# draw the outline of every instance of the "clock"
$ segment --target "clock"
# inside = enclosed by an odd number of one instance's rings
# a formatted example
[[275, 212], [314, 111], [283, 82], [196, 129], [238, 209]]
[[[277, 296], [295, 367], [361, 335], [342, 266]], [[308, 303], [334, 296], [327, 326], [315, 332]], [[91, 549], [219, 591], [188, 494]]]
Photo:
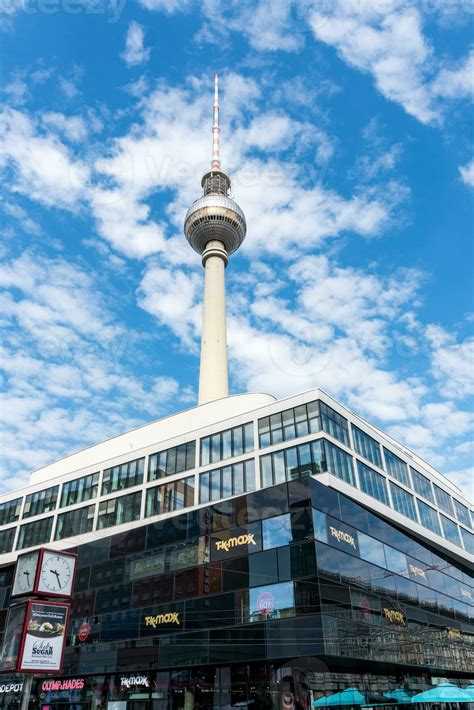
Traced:
[[15, 574], [12, 591], [12, 597], [33, 592], [35, 585], [39, 555], [41, 550], [37, 550], [20, 556], [17, 559]]
[[50, 596], [71, 596], [74, 578], [76, 562], [76, 555], [59, 551], [43, 549], [39, 565], [39, 571], [37, 585], [35, 591], [39, 594]]
[[55, 596], [60, 597], [70, 597], [72, 593], [77, 558], [77, 554], [41, 548], [34, 551], [18, 556], [13, 584], [12, 597], [29, 594], [47, 597]]

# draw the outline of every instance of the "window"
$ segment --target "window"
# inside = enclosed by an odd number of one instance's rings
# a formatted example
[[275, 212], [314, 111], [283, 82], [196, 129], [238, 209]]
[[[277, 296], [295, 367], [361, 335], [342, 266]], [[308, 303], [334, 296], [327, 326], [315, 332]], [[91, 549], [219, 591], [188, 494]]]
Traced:
[[411, 487], [410, 482], [407, 464], [400, 458], [384, 447], [384, 454], [387, 472], [393, 477], [408, 487]]
[[58, 540], [92, 531], [94, 520], [95, 505], [91, 505], [60, 514], [58, 517], [55, 534], [55, 539]]
[[461, 537], [464, 545], [464, 549], [470, 554], [474, 554], [474, 535], [463, 527], [460, 527]]
[[381, 454], [380, 445], [377, 441], [354, 425], [352, 423], [352, 430], [355, 450], [359, 454], [380, 468], [383, 468]]
[[437, 511], [419, 499], [417, 499], [417, 503], [420, 519], [421, 524], [428, 529], [440, 535], [441, 535], [441, 530]]
[[453, 502], [456, 514], [457, 519], [462, 523], [471, 528], [471, 524], [469, 510], [466, 506], [459, 501], [453, 497]]
[[247, 461], [241, 462], [211, 471], [200, 474], [200, 492], [199, 499], [200, 503], [204, 503], [215, 500], [234, 495], [238, 495], [255, 490], [255, 461], [252, 459]]
[[290, 409], [258, 420], [259, 442], [261, 448], [276, 444], [322, 430], [349, 446], [348, 424], [346, 419], [322, 402], [316, 401]]
[[294, 586], [292, 582], [284, 582], [277, 584], [264, 586], [253, 588], [249, 590], [249, 617], [248, 621], [253, 622], [280, 619], [295, 616]]
[[262, 479], [262, 486], [266, 487], [303, 477], [327, 471], [355, 486], [352, 462], [352, 457], [337, 447], [322, 439], [310, 444], [304, 444], [260, 457], [260, 463]]
[[148, 474], [148, 481], [153, 481], [171, 475], [189, 470], [194, 468], [196, 464], [195, 457], [196, 442], [194, 440], [168, 449], [154, 454], [149, 457]]
[[450, 515], [454, 515], [454, 510], [453, 508], [451, 496], [438, 486], [433, 483], [435, 494], [436, 501], [439, 508]]
[[411, 494], [392, 482], [390, 482], [390, 487], [393, 506], [395, 510], [416, 522], [418, 522], [415, 507], [414, 498]]
[[23, 512], [23, 518], [30, 517], [55, 510], [58, 496], [59, 486], [56, 486], [34, 493], [27, 495], [25, 500], [25, 504]]
[[319, 405], [320, 413], [321, 429], [346, 445], [349, 446], [349, 440], [348, 423], [346, 419], [322, 402], [320, 402]]
[[0, 526], [6, 525], [10, 523], [15, 522], [19, 519], [21, 510], [22, 498], [18, 498], [0, 504]]
[[190, 476], [182, 479], [148, 489], [146, 495], [146, 510], [145, 515], [148, 517], [185, 508], [194, 505], [194, 476]]
[[441, 514], [440, 516], [441, 518], [444, 536], [446, 539], [456, 545], [460, 546], [460, 542], [459, 529], [457, 524]]
[[324, 448], [326, 453], [327, 463], [327, 470], [331, 473], [355, 487], [355, 483], [352, 457], [331, 443], [324, 441]]
[[94, 473], [89, 475], [63, 484], [60, 507], [68, 506], [87, 501], [96, 497], [98, 492], [99, 473]]
[[414, 469], [410, 467], [413, 484], [413, 487], [416, 493], [421, 496], [434, 503], [433, 494], [430, 480], [426, 477]]
[[141, 496], [141, 492], [137, 492], [105, 501], [99, 502], [98, 521], [98, 529], [101, 529], [140, 519]]
[[267, 519], [262, 521], [262, 529], [263, 549], [265, 550], [290, 544], [293, 540], [293, 535], [292, 531], [291, 518], [291, 514], [287, 514]]
[[359, 532], [358, 537], [360, 554], [361, 558], [375, 565], [382, 567], [386, 567], [385, 553], [383, 543], [363, 533]]
[[385, 477], [364, 464], [360, 461], [357, 462], [359, 477], [360, 489], [366, 493], [387, 505], [388, 505], [388, 498]]
[[144, 458], [132, 461], [104, 470], [102, 485], [102, 496], [143, 483], [144, 463]]
[[408, 572], [407, 559], [405, 554], [387, 545], [384, 545], [385, 550], [386, 564], [387, 569], [394, 573], [405, 576], [408, 576]]
[[15, 538], [16, 526], [2, 531], [0, 537], [0, 555], [11, 551], [13, 547], [14, 539]]
[[235, 457], [249, 452], [254, 449], [253, 430], [253, 423], [252, 422], [239, 426], [202, 438], [200, 442], [200, 461], [202, 466], [218, 462], [225, 459]]
[[43, 544], [50, 541], [53, 522], [53, 516], [51, 516], [21, 526], [20, 529], [17, 545], [18, 550]]

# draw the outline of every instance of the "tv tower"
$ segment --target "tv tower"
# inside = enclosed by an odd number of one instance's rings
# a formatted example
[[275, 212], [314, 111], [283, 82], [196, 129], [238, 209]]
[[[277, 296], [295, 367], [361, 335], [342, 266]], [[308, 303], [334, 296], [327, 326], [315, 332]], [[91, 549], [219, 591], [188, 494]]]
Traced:
[[230, 178], [221, 168], [219, 149], [219, 118], [218, 73], [214, 74], [213, 139], [211, 170], [203, 175], [201, 182], [203, 196], [196, 200], [185, 215], [184, 230], [187, 239], [194, 250], [202, 256], [202, 263], [205, 270], [199, 388], [198, 405], [228, 396], [228, 373], [225, 284], [225, 270], [230, 255], [237, 250], [244, 240], [246, 232], [246, 220], [241, 208], [229, 195], [231, 186]]

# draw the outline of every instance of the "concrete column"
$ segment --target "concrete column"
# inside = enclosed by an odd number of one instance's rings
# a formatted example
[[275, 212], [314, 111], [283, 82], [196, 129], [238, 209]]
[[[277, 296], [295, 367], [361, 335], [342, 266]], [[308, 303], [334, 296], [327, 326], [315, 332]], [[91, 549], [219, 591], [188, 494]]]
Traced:
[[225, 287], [225, 268], [228, 262], [227, 252], [222, 242], [218, 241], [209, 241], [202, 255], [202, 262], [205, 270], [204, 287], [203, 314], [198, 405], [228, 396], [228, 372], [227, 349]]

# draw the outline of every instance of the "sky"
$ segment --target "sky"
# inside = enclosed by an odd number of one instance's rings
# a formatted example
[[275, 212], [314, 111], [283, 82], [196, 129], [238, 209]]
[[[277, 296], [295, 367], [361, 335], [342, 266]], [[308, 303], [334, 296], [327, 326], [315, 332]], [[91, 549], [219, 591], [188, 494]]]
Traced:
[[472, 48], [474, 3], [469, 0], [29, 0], [0, 0], [1, 311], [1, 490], [17, 489], [36, 469], [95, 442], [196, 404], [203, 277], [199, 256], [186, 243], [182, 226], [187, 207], [201, 194], [200, 179], [211, 158], [213, 71], [220, 72], [222, 164], [233, 180], [233, 195], [247, 216], [247, 238], [227, 268], [230, 392], [263, 391], [281, 397], [319, 387], [399, 440], [453, 480], [473, 500], [474, 343], [473, 240], [474, 153], [472, 149], [474, 52]]

